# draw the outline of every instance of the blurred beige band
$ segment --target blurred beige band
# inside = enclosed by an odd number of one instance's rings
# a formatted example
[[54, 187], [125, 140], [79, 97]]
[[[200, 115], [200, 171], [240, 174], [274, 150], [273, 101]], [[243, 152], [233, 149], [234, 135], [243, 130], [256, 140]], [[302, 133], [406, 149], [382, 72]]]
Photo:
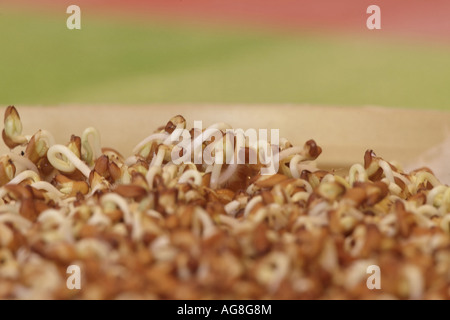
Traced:
[[[184, 105], [114, 106], [79, 106], [71, 105], [44, 107], [36, 106], [16, 106], [21, 116], [24, 134], [32, 134], [41, 128], [49, 130], [55, 136], [57, 143], [66, 143], [72, 134], [80, 135], [86, 127], [94, 126], [101, 132], [102, 146], [112, 147], [120, 151], [125, 156], [130, 155], [133, 147], [160, 126], [165, 124], [173, 116], [181, 113], [186, 119], [190, 128], [195, 120], [202, 120], [205, 127], [216, 122], [227, 122], [234, 128], [255, 128], [280, 129], [280, 136], [288, 139], [294, 144], [302, 144], [309, 139], [314, 139], [324, 150], [318, 161], [318, 166], [340, 170], [347, 168], [354, 163], [362, 163], [365, 149], [373, 149], [376, 154], [389, 161], [394, 160], [407, 167], [414, 165], [426, 165], [424, 155], [430, 154], [429, 150], [433, 148], [434, 154], [429, 161], [430, 166], [442, 181], [450, 180], [448, 161], [434, 159], [444, 156], [438, 146], [442, 146], [450, 132], [450, 112], [372, 107], [333, 107], [301, 105]], [[1, 152], [8, 151], [2, 143]]]

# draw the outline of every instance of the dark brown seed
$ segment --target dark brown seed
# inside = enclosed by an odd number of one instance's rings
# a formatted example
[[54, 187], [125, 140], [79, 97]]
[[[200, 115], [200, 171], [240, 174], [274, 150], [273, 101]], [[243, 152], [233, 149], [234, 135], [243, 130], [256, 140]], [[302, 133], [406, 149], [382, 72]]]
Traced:
[[365, 188], [357, 187], [352, 187], [354, 188], [347, 189], [346, 193], [344, 194], [343, 199], [346, 199], [352, 202], [354, 207], [358, 207], [363, 203], [366, 198], [366, 193], [364, 189]]
[[105, 177], [109, 174], [108, 169], [108, 158], [106, 155], [102, 155], [96, 160], [94, 168], [95, 171], [104, 177]]
[[322, 152], [322, 151], [321, 147], [318, 146], [315, 141], [311, 139], [312, 140], [308, 140], [305, 144], [305, 148], [306, 148], [309, 159], [316, 159]]
[[121, 171], [121, 170], [116, 163], [112, 162], [110, 162], [108, 166], [108, 169], [111, 177], [113, 181], [116, 181], [120, 179], [122, 174]]
[[288, 177], [282, 174], [278, 174], [278, 173], [266, 178], [260, 179], [255, 182], [255, 185], [261, 188], [267, 188], [272, 187], [278, 184], [283, 181], [288, 179]]
[[136, 198], [144, 196], [147, 194], [147, 190], [140, 186], [136, 185], [118, 185], [113, 191], [124, 197], [131, 198]]

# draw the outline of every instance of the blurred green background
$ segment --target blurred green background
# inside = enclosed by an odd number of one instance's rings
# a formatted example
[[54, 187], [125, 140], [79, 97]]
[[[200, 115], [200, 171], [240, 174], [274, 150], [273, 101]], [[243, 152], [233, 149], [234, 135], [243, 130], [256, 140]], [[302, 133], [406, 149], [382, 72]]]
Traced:
[[64, 25], [68, 15], [8, 7], [0, 11], [0, 101], [1, 105], [16, 104], [140, 104], [163, 103], [298, 103], [359, 106], [366, 105], [438, 109], [450, 109], [450, 45], [446, 43], [425, 43], [360, 35], [332, 34], [299, 32], [283, 32], [261, 28], [239, 28], [235, 26], [171, 23], [155, 20], [147, 21], [131, 18], [115, 19], [83, 12], [82, 29], [69, 31]]

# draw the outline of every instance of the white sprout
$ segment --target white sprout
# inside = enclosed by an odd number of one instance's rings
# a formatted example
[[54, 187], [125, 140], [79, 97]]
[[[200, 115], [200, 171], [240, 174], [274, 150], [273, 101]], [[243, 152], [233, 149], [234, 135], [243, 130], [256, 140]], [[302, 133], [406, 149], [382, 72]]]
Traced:
[[224, 215], [220, 215], [218, 220], [220, 221], [218, 222], [229, 226], [233, 228], [233, 229], [237, 229], [241, 224], [238, 220], [232, 217]]
[[95, 194], [98, 190], [108, 189], [110, 187], [110, 183], [102, 176], [100, 176], [100, 180], [92, 189], [92, 185], [89, 187], [91, 187], [91, 191], [89, 192], [87, 196], [90, 197]]
[[163, 217], [161, 213], [155, 210], [151, 209], [150, 209], [145, 212], [149, 217], [157, 218], [158, 219], [162, 219]]
[[227, 204], [224, 207], [225, 210], [227, 214], [231, 215], [235, 215], [238, 211], [240, 208], [241, 203], [237, 200], [232, 200], [234, 201], [231, 201]]
[[445, 231], [450, 234], [450, 214], [446, 214], [442, 219], [440, 225], [441, 228]]
[[313, 189], [310, 183], [307, 181], [303, 179], [300, 178], [296, 180], [295, 181], [292, 185], [292, 186], [297, 187], [301, 187], [305, 188], [306, 192], [310, 194], [313, 192]]
[[203, 238], [207, 238], [213, 235], [216, 231], [216, 229], [209, 215], [204, 209], [200, 207], [196, 207], [195, 212], [195, 214], [197, 217], [201, 222], [203, 226]]
[[387, 185], [389, 190], [392, 194], [397, 195], [401, 194], [402, 190], [400, 186], [399, 186], [394, 182], [390, 182], [387, 178], [383, 178], [383, 179], [379, 180]]
[[[225, 170], [219, 177], [218, 182], [219, 185], [224, 183], [230, 179], [233, 176], [237, 169], [239, 160], [239, 156], [240, 152], [245, 146], [245, 140], [244, 135], [242, 132], [238, 131], [236, 137], [236, 143], [234, 152], [231, 154], [232, 158], [231, 162]], [[229, 159], [228, 154], [229, 156], [229, 152], [228, 147], [232, 148], [231, 147], [232, 144], [230, 140], [230, 143], [227, 142], [227, 159]]]
[[279, 154], [279, 161], [281, 162], [286, 159], [292, 155], [297, 154], [302, 154], [304, 150], [304, 147], [302, 146], [297, 146], [295, 147], [291, 147], [281, 151]]
[[281, 252], [273, 252], [264, 258], [262, 265], [258, 269], [257, 274], [256, 274], [258, 281], [267, 286], [269, 291], [273, 293], [278, 289], [281, 283], [284, 278], [288, 274], [289, 266], [290, 262], [288, 257], [285, 253]]
[[222, 165], [221, 163], [217, 163], [217, 159], [222, 158], [223, 156], [223, 151], [217, 151], [215, 155], [216, 162], [215, 163], [212, 170], [210, 182], [210, 186], [214, 189], [218, 187], [219, 183], [219, 179], [221, 171]]
[[62, 197], [65, 195], [64, 194], [51, 184], [45, 181], [38, 181], [31, 184], [32, 187], [39, 190], [43, 190], [48, 191], [46, 192], [54, 197], [52, 198]]
[[364, 182], [368, 180], [368, 176], [365, 169], [364, 168], [361, 164], [356, 164], [352, 165], [349, 171], [349, 183], [351, 187], [355, 181]]
[[[82, 147], [86, 152], [83, 158], [88, 164], [92, 165], [95, 160], [102, 154], [101, 147], [101, 143], [100, 134], [96, 128], [92, 127], [88, 127], [83, 131], [81, 139], [82, 145]], [[89, 136], [93, 137], [93, 151], [89, 140]]]
[[252, 195], [260, 188], [254, 184], [253, 182], [252, 184], [251, 184], [247, 187], [246, 192], [248, 195]]
[[319, 216], [326, 215], [330, 206], [328, 202], [326, 201], [321, 201], [321, 202], [313, 206], [313, 208], [309, 210], [308, 215], [311, 216]]
[[133, 165], [137, 163], [139, 159], [140, 158], [134, 155], [131, 156], [126, 159], [125, 158], [124, 165], [128, 167]]
[[249, 217], [249, 221], [251, 221], [254, 226], [262, 222], [267, 216], [269, 212], [269, 208], [280, 208], [280, 205], [276, 203], [272, 203], [267, 207], [263, 207], [258, 209], [254, 215], [250, 216]]
[[310, 195], [308, 192], [304, 192], [300, 191], [301, 192], [298, 192], [293, 195], [292, 194], [291, 200], [292, 202], [305, 201], [305, 203], [308, 199]]
[[344, 241], [344, 248], [354, 257], [358, 256], [358, 255], [363, 248], [365, 243], [366, 231], [366, 229], [361, 225], [359, 226], [354, 229], [352, 236], [347, 237]]
[[37, 133], [37, 139], [40, 140], [44, 140], [46, 143], [48, 147], [50, 147], [55, 144], [55, 140], [53, 136], [49, 131], [42, 129]]
[[76, 242], [75, 246], [78, 253], [82, 255], [85, 255], [94, 254], [98, 257], [103, 260], [108, 258], [108, 256], [111, 250], [111, 247], [106, 242], [93, 238], [85, 238]]
[[111, 219], [105, 214], [103, 212], [99, 207], [95, 207], [94, 211], [92, 215], [87, 222], [90, 225], [94, 225], [107, 226], [111, 225]]
[[28, 179], [32, 179], [35, 183], [36, 182], [40, 181], [40, 176], [35, 172], [31, 170], [27, 170], [20, 173], [6, 184], [9, 185], [18, 184], [21, 182]]
[[415, 209], [415, 212], [418, 214], [426, 216], [430, 218], [433, 216], [441, 215], [439, 214], [439, 210], [433, 206], [428, 204], [426, 204], [421, 206], [420, 207]]
[[306, 230], [310, 230], [311, 231], [318, 227], [322, 227], [328, 225], [328, 220], [326, 216], [323, 215], [319, 216], [299, 216], [294, 223], [293, 228], [295, 230], [304, 226]]
[[[23, 156], [18, 155], [13, 153], [7, 153], [6, 155], [13, 161], [16, 166], [17, 170], [18, 171], [27, 170], [31, 170], [37, 172], [35, 173], [39, 172], [36, 166], [32, 161], [27, 158]], [[18, 165], [22, 168], [21, 169], [17, 168], [17, 164]]]
[[69, 220], [65, 217], [64, 213], [58, 210], [52, 209], [48, 209], [40, 213], [38, 220], [38, 221], [42, 223], [46, 223], [47, 220], [53, 221], [57, 223], [59, 227], [59, 230], [63, 235], [66, 241], [71, 242], [73, 242], [74, 238], [72, 233], [71, 224]]
[[414, 183], [416, 189], [422, 183], [426, 181], [428, 181], [434, 187], [441, 185], [441, 184], [437, 178], [432, 174], [428, 172], [421, 172], [416, 175], [416, 179]]
[[442, 202], [442, 207], [444, 212], [448, 212], [448, 210], [450, 207], [450, 187], [448, 187], [444, 194]]
[[392, 172], [394, 176], [395, 177], [399, 179], [404, 182], [406, 186], [410, 185], [411, 183], [411, 181], [407, 178], [401, 174], [397, 172], [393, 171]]
[[151, 243], [150, 248], [151, 251], [157, 260], [164, 261], [172, 261], [175, 256], [177, 252], [175, 248], [171, 246], [170, 239], [167, 235], [160, 235]]
[[161, 167], [157, 166], [152, 166], [154, 167], [150, 167], [145, 177], [148, 185], [150, 189], [152, 189], [153, 183], [154, 178], [156, 174], [160, 174], [161, 172]]
[[201, 173], [196, 170], [191, 170], [188, 170], [181, 175], [178, 181], [180, 183], [186, 183], [190, 180], [193, 179], [193, 183], [196, 185], [200, 186], [202, 182], [202, 178]]
[[338, 175], [335, 175], [334, 178], [335, 181], [339, 183], [347, 189], [350, 188], [350, 184], [348, 183], [346, 179]]
[[396, 234], [397, 228], [396, 229], [397, 218], [395, 214], [396, 213], [390, 213], [383, 217], [379, 223], [379, 227], [381, 232], [385, 233], [388, 237], [392, 237]]
[[121, 168], [121, 178], [119, 180], [120, 183], [123, 184], [130, 184], [131, 182], [131, 176], [128, 170], [128, 166], [124, 165]]
[[436, 197], [440, 194], [444, 193], [447, 188], [444, 186], [442, 185], [440, 185], [435, 187], [427, 193], [427, 204], [432, 205], [434, 205]]
[[[58, 170], [64, 172], [74, 172], [75, 168], [79, 170], [84, 176], [89, 177], [91, 171], [88, 166], [73, 153], [70, 149], [63, 145], [54, 145], [50, 147], [47, 153], [47, 157], [49, 161], [52, 165], [54, 167]], [[58, 153], [64, 155], [68, 160], [67, 162], [57, 157]]]
[[53, 221], [57, 222], [58, 225], [62, 224], [65, 220], [65, 218], [63, 214], [59, 211], [54, 209], [47, 209], [40, 214], [37, 220], [37, 221], [42, 223], [45, 222], [50, 219], [53, 219]]
[[255, 205], [263, 201], [261, 194], [257, 196], [253, 197], [247, 204], [244, 211], [244, 217], [247, 217], [249, 213], [254, 207]]
[[324, 183], [332, 183], [336, 181], [335, 176], [333, 174], [329, 173], [327, 174], [322, 178], [321, 182]]
[[383, 170], [385, 176], [389, 181], [391, 183], [395, 183], [393, 172], [393, 171], [390, 166], [387, 162], [383, 160], [379, 160], [378, 164]]
[[155, 166], [160, 167], [162, 164], [164, 160], [166, 149], [162, 147], [159, 147], [158, 150], [156, 157], [153, 158], [151, 163], [150, 166], [151, 167]]
[[291, 172], [292, 177], [295, 178], [300, 178], [300, 174], [298, 168], [298, 166], [299, 162], [303, 160], [303, 157], [299, 155], [295, 155], [291, 160], [289, 164], [289, 168]]
[[174, 179], [177, 175], [178, 169], [176, 165], [171, 163], [167, 163], [162, 169], [162, 176], [165, 183], [167, 184]]
[[134, 148], [132, 152], [134, 153], [132, 154], [137, 154], [144, 146], [150, 142], [155, 141], [164, 141], [170, 136], [166, 133], [157, 133], [149, 136], [137, 144]]
[[131, 235], [133, 240], [137, 241], [141, 239], [144, 233], [142, 226], [142, 221], [141, 223], [142, 218], [141, 215], [142, 215], [141, 211], [137, 210], [139, 211], [134, 212], [134, 218], [132, 224], [132, 235]]
[[218, 184], [220, 185], [224, 183], [230, 179], [235, 173], [237, 171], [238, 165], [237, 163], [232, 163], [228, 165], [228, 166], [219, 177], [218, 180]]
[[115, 193], [110, 193], [103, 195], [101, 198], [101, 203], [103, 206], [109, 202], [111, 202], [117, 205], [123, 213], [124, 220], [126, 224], [131, 225], [133, 225], [133, 218], [126, 200], [122, 197], [119, 195]]

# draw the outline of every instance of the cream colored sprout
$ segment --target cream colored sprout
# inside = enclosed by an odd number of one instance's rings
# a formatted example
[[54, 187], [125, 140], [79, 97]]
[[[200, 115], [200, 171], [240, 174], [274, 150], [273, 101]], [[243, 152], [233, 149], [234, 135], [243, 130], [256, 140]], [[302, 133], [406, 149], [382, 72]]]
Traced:
[[[81, 139], [82, 144], [82, 148], [85, 150], [85, 154], [83, 155], [83, 159], [87, 164], [91, 166], [96, 159], [102, 154], [101, 147], [101, 141], [100, 134], [97, 129], [93, 127], [89, 127], [84, 130]], [[93, 145], [92, 147], [89, 138], [91, 135], [93, 138]]]
[[[84, 175], [88, 178], [91, 171], [88, 166], [73, 153], [70, 149], [65, 146], [61, 145], [54, 145], [50, 147], [47, 153], [47, 157], [52, 166], [61, 171], [70, 173], [77, 169]], [[65, 156], [68, 160], [66, 161], [62, 159], [61, 155]]]

